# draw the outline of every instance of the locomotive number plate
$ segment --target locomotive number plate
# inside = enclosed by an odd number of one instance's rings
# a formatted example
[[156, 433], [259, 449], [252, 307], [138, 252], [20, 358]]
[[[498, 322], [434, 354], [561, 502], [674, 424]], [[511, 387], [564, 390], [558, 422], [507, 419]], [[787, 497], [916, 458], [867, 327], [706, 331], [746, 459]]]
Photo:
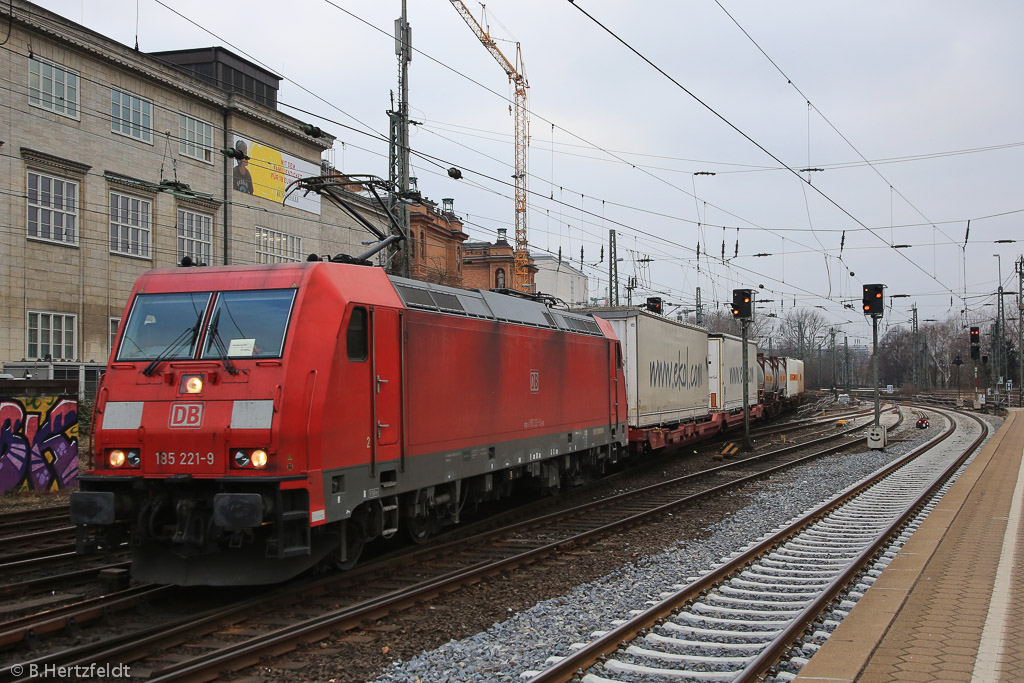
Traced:
[[215, 462], [215, 457], [213, 452], [202, 453], [200, 452], [165, 452], [161, 451], [156, 453], [156, 464], [166, 466], [212, 466]]

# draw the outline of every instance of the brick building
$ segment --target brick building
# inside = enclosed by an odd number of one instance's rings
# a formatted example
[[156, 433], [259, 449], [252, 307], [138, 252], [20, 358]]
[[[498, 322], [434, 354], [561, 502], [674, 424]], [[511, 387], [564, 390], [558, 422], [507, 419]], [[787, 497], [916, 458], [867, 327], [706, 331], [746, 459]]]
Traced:
[[464, 287], [463, 260], [463, 244], [469, 236], [462, 231], [462, 222], [454, 213], [453, 200], [445, 198], [440, 209], [428, 199], [423, 199], [421, 204], [412, 206], [410, 214], [410, 238], [407, 248], [410, 255], [410, 278], [456, 287]]
[[[514, 263], [514, 247], [506, 240], [506, 229], [500, 228], [498, 232], [498, 240], [493, 244], [480, 241], [468, 241], [463, 244], [463, 286], [467, 288], [492, 289], [511, 288]], [[538, 269], [531, 258], [528, 262], [528, 270], [525, 291], [535, 292], [535, 277]]]
[[[350, 216], [316, 194], [284, 196], [287, 183], [295, 177], [320, 174], [322, 152], [334, 143], [330, 134], [313, 137], [303, 132], [303, 122], [276, 110], [278, 76], [220, 47], [146, 55], [23, 0], [0, 4], [0, 21], [11, 32], [0, 54], [5, 93], [0, 100], [0, 255], [0, 362], [15, 372], [36, 362], [34, 376], [96, 378], [96, 368], [105, 363], [132, 283], [144, 269], [177, 265], [183, 257], [211, 265], [297, 261], [309, 254], [361, 253], [367, 232]], [[371, 202], [355, 195], [368, 216], [387, 231], [387, 224]], [[229, 159], [221, 149], [237, 150], [249, 159]]]

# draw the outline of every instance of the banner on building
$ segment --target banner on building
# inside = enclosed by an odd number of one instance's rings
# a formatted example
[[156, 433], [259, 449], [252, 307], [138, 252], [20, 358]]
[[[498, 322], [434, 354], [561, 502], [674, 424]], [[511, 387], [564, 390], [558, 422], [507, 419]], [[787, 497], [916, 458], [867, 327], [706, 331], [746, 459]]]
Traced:
[[235, 159], [232, 179], [234, 190], [261, 197], [319, 215], [320, 211], [320, 196], [315, 193], [306, 194], [300, 191], [292, 193], [285, 201], [285, 194], [288, 184], [299, 178], [321, 175], [321, 169], [317, 165], [282, 152], [269, 146], [236, 135], [233, 139], [233, 148], [250, 158], [246, 159]]

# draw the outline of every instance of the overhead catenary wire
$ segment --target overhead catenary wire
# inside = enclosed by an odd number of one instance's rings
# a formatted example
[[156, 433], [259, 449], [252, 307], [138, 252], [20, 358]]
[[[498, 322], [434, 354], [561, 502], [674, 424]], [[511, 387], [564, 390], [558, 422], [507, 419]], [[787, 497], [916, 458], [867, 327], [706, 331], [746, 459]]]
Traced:
[[[757, 228], [753, 228], [746, 226], [740, 226], [738, 227], [733, 225], [732, 227], [736, 227], [738, 231], [740, 229], [746, 230], [753, 229], [759, 229]], [[653, 235], [652, 234], [649, 239], [661, 239]], [[580, 212], [589, 215], [593, 215], [589, 212]], [[613, 205], [612, 202], [608, 202], [609, 207]], [[862, 229], [871, 229], [866, 226]], [[488, 190], [489, 191], [494, 192], [493, 188]], [[358, 131], [364, 134], [367, 134], [362, 131]], [[706, 210], [705, 212], [705, 222], [706, 220]], [[601, 201], [603, 202], [606, 200], [602, 199]], [[480, 187], [483, 188], [482, 184]], [[381, 137], [377, 139], [382, 139]], [[796, 251], [792, 253], [797, 253]], [[689, 250], [692, 251], [692, 249]], [[288, 105], [283, 105], [286, 106]]]
[[[679, 82], [642, 53], [587, 11], [575, 0], [568, 0], [569, 3], [613, 38], [650, 66], [733, 130], [763, 152], [777, 163], [803, 182], [806, 182], [797, 171], [784, 162], [765, 147], [749, 135]], [[825, 200], [862, 227], [867, 228], [863, 223], [848, 210], [815, 185], [807, 183]], [[945, 287], [946, 285], [904, 254], [897, 252], [905, 260], [930, 278]], [[882, 239], [874, 230], [867, 230], [878, 239]], [[959, 295], [947, 287], [948, 291], [955, 296]]]

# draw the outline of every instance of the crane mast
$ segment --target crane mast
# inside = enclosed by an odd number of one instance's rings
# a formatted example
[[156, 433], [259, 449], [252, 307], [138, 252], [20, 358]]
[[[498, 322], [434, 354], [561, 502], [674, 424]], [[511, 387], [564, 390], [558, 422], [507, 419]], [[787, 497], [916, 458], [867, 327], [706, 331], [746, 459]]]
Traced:
[[512, 288], [525, 292], [528, 278], [528, 250], [526, 216], [526, 168], [528, 139], [527, 90], [529, 86], [525, 76], [520, 44], [516, 42], [516, 60], [514, 64], [501, 52], [487, 30], [474, 18], [461, 0], [450, 0], [457, 11], [482, 44], [503, 69], [514, 89], [515, 155], [515, 244]]

